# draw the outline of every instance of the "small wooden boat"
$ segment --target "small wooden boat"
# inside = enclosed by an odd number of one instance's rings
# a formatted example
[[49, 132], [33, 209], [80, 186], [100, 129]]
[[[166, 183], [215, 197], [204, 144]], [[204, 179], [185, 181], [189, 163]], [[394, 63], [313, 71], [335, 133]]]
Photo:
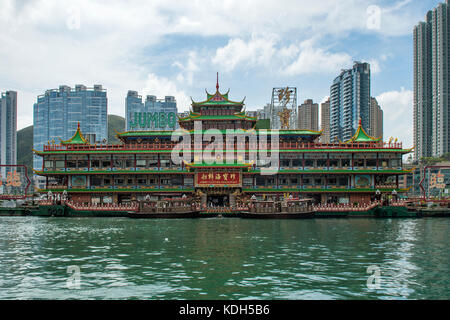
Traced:
[[157, 201], [143, 201], [139, 202], [139, 210], [136, 212], [131, 212], [127, 215], [131, 218], [163, 218], [170, 219], [191, 218], [195, 218], [199, 217], [200, 210], [195, 202], [191, 199], [183, 198], [178, 199], [168, 199]]
[[248, 205], [248, 211], [242, 212], [241, 215], [242, 218], [269, 219], [299, 219], [314, 218], [314, 212], [311, 205], [311, 199], [285, 199], [281, 201], [263, 201], [251, 200]]

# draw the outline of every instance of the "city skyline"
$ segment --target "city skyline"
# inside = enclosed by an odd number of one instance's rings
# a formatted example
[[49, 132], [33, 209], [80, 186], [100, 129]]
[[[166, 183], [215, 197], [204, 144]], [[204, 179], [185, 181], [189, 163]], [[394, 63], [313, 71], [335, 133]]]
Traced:
[[[79, 127], [83, 131], [87, 140], [91, 143], [103, 143], [107, 141], [108, 135], [107, 122], [108, 100], [106, 90], [100, 85], [94, 85], [92, 89], [80, 84], [73, 88], [65, 85], [60, 85], [58, 89], [47, 89], [44, 94], [39, 95], [34, 106], [33, 149], [42, 151], [45, 145], [52, 142], [57, 143], [71, 138]], [[42, 159], [34, 155], [33, 160], [33, 168], [38, 169], [42, 167]]]
[[416, 146], [415, 153], [415, 158], [428, 157], [438, 157], [450, 152], [450, 115], [448, 93], [450, 88], [449, 73], [449, 54], [448, 43], [450, 39], [448, 26], [450, 9], [447, 0], [428, 12], [425, 20], [418, 23], [414, 29], [414, 140]]
[[[280, 5], [267, 3], [256, 6], [250, 2], [243, 7], [237, 2], [209, 5], [152, 3], [132, 8], [119, 0], [108, 7], [95, 2], [82, 2], [76, 7], [54, 2], [21, 3], [3, 0], [0, 24], [10, 45], [0, 48], [1, 68], [15, 70], [0, 78], [0, 87], [4, 90], [16, 90], [19, 96], [18, 130], [32, 124], [32, 103], [40, 92], [63, 83], [102, 83], [107, 90], [110, 101], [109, 113], [124, 116], [123, 98], [131, 88], [141, 92], [151, 92], [158, 96], [174, 95], [180, 112], [188, 110], [191, 94], [195, 101], [201, 96], [205, 88], [211, 89], [214, 85], [215, 71], [220, 71], [222, 87], [235, 87], [236, 96], [246, 95], [247, 111], [262, 108], [270, 99], [271, 87], [292, 86], [299, 88], [298, 97], [299, 101], [311, 98], [321, 104], [328, 95], [328, 84], [341, 69], [349, 68], [355, 60], [370, 62], [372, 71], [372, 90], [386, 114], [385, 137], [396, 136], [407, 145], [412, 145], [412, 92], [413, 88], [412, 47], [412, 27], [423, 19], [427, 11], [442, 1], [358, 1], [326, 2], [319, 5], [306, 1], [304, 6], [287, 1], [280, 7], [292, 7], [292, 10], [279, 11]], [[35, 48], [32, 57], [19, 48], [24, 42]], [[134, 33], [139, 40], [129, 39], [129, 33]], [[264, 23], [264, 17], [273, 19], [271, 23]], [[102, 10], [103, 19], [94, 13]], [[381, 17], [377, 23], [377, 7]], [[345, 15], [347, 23], [340, 22]], [[145, 18], [149, 13], [152, 19]]]
[[[8, 91], [4, 92], [0, 92], [0, 165], [16, 165], [17, 163], [17, 92], [13, 91]], [[0, 173], [0, 182], [2, 175], [4, 177], [9, 170], [5, 168], [1, 168]]]

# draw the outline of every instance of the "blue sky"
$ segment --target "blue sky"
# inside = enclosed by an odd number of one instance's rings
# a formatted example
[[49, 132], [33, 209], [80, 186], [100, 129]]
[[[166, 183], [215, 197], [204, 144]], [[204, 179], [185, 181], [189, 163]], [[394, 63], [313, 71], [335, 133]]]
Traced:
[[18, 129], [32, 124], [32, 108], [37, 96], [62, 84], [73, 86], [77, 84], [102, 84], [108, 91], [109, 105], [108, 113], [124, 116], [124, 100], [128, 89], [138, 90], [141, 95], [153, 94], [158, 96], [175, 95], [180, 110], [188, 110], [191, 96], [197, 101], [205, 98], [204, 88], [214, 92], [216, 72], [220, 72], [220, 87], [224, 91], [230, 88], [230, 99], [240, 100], [245, 96], [248, 111], [260, 108], [270, 101], [272, 87], [293, 86], [298, 87], [298, 102], [311, 98], [320, 103], [329, 93], [329, 87], [342, 68], [351, 68], [353, 61], [370, 62], [372, 71], [372, 96], [376, 96], [385, 113], [385, 138], [397, 137], [408, 145], [412, 145], [412, 119], [413, 75], [412, 32], [414, 25], [423, 20], [427, 11], [437, 6], [440, 1], [432, 0], [323, 0], [319, 1], [305, 0], [254, 1], [246, 0], [198, 1], [154, 1], [82, 0], [69, 2], [52, 0], [0, 0], [0, 91], [15, 90], [19, 93]]

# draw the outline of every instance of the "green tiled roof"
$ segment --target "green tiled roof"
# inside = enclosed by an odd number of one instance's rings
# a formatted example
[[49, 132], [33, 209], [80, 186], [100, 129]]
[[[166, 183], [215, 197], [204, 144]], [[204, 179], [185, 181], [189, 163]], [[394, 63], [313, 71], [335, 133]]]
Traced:
[[[120, 137], [143, 137], [150, 136], [148, 137], [161, 136], [165, 137], [170, 136], [173, 134], [178, 135], [182, 135], [186, 133], [178, 131], [129, 131], [127, 132], [116, 134]], [[278, 133], [280, 135], [297, 135], [301, 136], [312, 135], [320, 135], [322, 132], [307, 130], [279, 130]], [[272, 131], [276, 134], [277, 130], [266, 130], [262, 131], [258, 130], [251, 130], [247, 131], [241, 130], [236, 130], [235, 134], [252, 134], [254, 133], [259, 134], [267, 132], [269, 135]], [[189, 134], [203, 134], [207, 132], [207, 130], [200, 131], [190, 131]], [[225, 134], [228, 132], [225, 130], [217, 130], [223, 134]], [[210, 116], [213, 117], [222, 117], [220, 116]]]
[[61, 144], [65, 145], [68, 144], [89, 144], [89, 143], [84, 137], [81, 132], [80, 128], [80, 124], [78, 122], [78, 127], [73, 137], [68, 140], [64, 141], [65, 140], [61, 140]]
[[202, 115], [204, 116], [197, 116], [185, 118], [178, 120], [181, 122], [191, 121], [208, 120], [242, 120], [257, 121], [257, 119], [252, 117], [249, 117], [245, 115], [210, 115], [206, 116]]
[[[411, 149], [309, 149], [305, 150], [301, 149], [296, 149], [294, 150], [273, 150], [274, 152], [291, 153], [311, 153], [315, 152], [322, 153], [347, 153], [358, 152], [356, 153], [365, 152], [383, 152], [390, 153], [395, 152], [402, 153], [406, 154], [411, 152]], [[50, 154], [111, 154], [134, 153], [138, 154], [143, 153], [171, 153], [172, 150], [110, 150], [101, 150], [97, 151], [93, 150], [85, 151], [75, 151], [59, 150], [57, 151], [35, 151], [35, 153], [39, 155]], [[204, 152], [201, 150], [193, 150], [194, 153], [199, 153]], [[247, 152], [250, 150], [236, 150], [236, 152]], [[217, 150], [215, 151], [219, 152], [222, 150]]]
[[348, 142], [376, 142], [381, 140], [381, 138], [375, 138], [368, 135], [365, 131], [362, 126], [361, 120], [359, 120], [359, 125], [357, 130], [355, 134]]

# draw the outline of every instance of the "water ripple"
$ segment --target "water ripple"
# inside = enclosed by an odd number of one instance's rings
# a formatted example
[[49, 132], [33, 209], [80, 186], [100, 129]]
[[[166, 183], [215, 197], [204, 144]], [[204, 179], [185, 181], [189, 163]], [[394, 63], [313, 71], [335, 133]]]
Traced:
[[[0, 299], [446, 299], [450, 298], [449, 245], [450, 219], [388, 220], [364, 219], [352, 220], [331, 219], [303, 221], [252, 221], [232, 219], [176, 220], [86, 219], [11, 217], [0, 217]], [[381, 279], [379, 288], [370, 289], [367, 284], [371, 274], [366, 271], [370, 265], [379, 268]], [[78, 288], [69, 287], [74, 276], [71, 265], [80, 269]]]

